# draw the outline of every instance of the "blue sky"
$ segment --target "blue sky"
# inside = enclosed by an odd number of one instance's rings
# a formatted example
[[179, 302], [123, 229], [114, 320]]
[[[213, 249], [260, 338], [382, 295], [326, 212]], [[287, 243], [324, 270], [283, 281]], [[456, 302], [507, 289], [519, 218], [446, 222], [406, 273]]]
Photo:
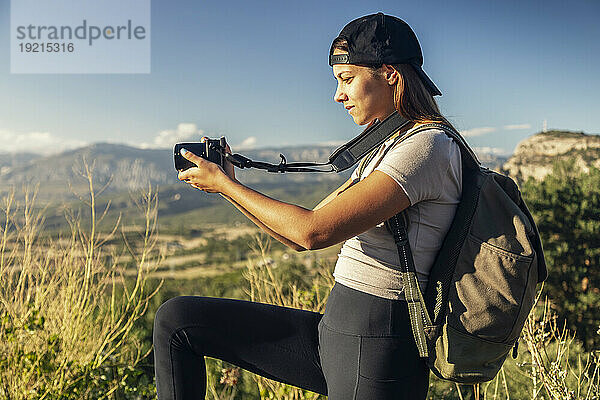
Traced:
[[252, 146], [287, 145], [346, 141], [361, 131], [342, 108], [332, 100], [336, 82], [326, 61], [331, 41], [346, 23], [359, 16], [380, 11], [405, 19], [415, 31], [424, 51], [424, 69], [444, 94], [437, 100], [444, 114], [462, 131], [473, 146], [494, 148], [498, 152], [511, 153], [519, 141], [541, 130], [544, 119], [551, 128], [600, 133], [600, 25], [595, 21], [600, 15], [600, 2], [595, 0], [549, 1], [403, 1], [393, 0], [363, 1], [193, 1], [189, 0], [151, 1], [151, 74], [10, 74], [10, 0], [0, 0], [0, 89], [0, 151], [34, 151], [47, 153], [94, 142], [107, 142], [170, 147], [177, 138], [225, 135], [230, 143]]

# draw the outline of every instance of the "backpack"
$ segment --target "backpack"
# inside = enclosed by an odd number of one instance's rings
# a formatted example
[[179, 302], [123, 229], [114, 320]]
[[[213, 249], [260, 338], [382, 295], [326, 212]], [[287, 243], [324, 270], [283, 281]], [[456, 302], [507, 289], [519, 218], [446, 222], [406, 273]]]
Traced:
[[[440, 378], [466, 384], [488, 381], [494, 378], [512, 348], [515, 356], [520, 333], [535, 302], [537, 284], [546, 279], [547, 271], [538, 230], [515, 182], [508, 177], [481, 166], [476, 156], [459, 133], [447, 126], [439, 124], [426, 124], [397, 139], [403, 140], [421, 131], [432, 128], [440, 128], [460, 146], [462, 167], [462, 195], [453, 220], [431, 269], [426, 289], [423, 294], [419, 287], [407, 234], [407, 219], [405, 211], [386, 221], [386, 226], [393, 236], [398, 249], [405, 296], [408, 305], [412, 331], [420, 356], [425, 358], [430, 369]], [[360, 168], [361, 172], [375, 152], [370, 157], [366, 157]]]

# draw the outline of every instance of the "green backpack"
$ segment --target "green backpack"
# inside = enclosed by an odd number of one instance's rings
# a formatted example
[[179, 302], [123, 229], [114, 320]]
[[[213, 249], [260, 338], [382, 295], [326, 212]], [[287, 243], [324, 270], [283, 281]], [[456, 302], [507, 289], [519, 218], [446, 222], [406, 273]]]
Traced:
[[426, 358], [430, 368], [439, 378], [467, 384], [489, 381], [495, 377], [510, 351], [516, 344], [536, 297], [536, 285], [548, 276], [538, 230], [515, 182], [510, 178], [481, 166], [476, 156], [458, 132], [442, 124], [426, 124], [403, 136], [401, 140], [427, 129], [440, 128], [460, 146], [462, 165], [462, 196], [452, 223], [432, 267], [425, 292], [421, 293], [417, 281], [412, 254], [408, 242], [406, 213], [401, 213], [386, 221], [386, 225], [394, 237], [399, 253], [405, 298], [408, 303], [412, 330], [420, 356]]

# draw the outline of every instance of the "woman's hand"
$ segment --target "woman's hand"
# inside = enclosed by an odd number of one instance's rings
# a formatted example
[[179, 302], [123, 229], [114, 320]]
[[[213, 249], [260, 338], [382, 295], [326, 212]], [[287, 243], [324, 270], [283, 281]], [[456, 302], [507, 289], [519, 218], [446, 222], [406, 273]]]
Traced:
[[206, 160], [196, 155], [189, 151], [183, 149], [179, 152], [184, 158], [194, 163], [197, 166], [178, 173], [178, 178], [194, 187], [203, 191], [213, 193], [222, 192], [223, 184], [228, 180], [235, 180], [234, 167], [230, 162], [226, 161], [225, 166], [227, 172], [220, 166], [212, 162]]

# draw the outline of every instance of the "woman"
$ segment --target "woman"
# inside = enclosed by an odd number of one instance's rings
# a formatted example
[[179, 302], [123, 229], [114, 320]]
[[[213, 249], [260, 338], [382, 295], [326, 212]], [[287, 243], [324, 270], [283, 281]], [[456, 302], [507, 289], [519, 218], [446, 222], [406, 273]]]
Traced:
[[[400, 262], [393, 238], [382, 223], [405, 209], [410, 222], [408, 235], [420, 283], [425, 286], [430, 267], [452, 220], [461, 193], [461, 165], [459, 147], [440, 130], [432, 127], [401, 142], [391, 138], [382, 145], [360, 174], [358, 168], [348, 181], [311, 210], [269, 198], [239, 183], [230, 164], [223, 169], [188, 152], [184, 156], [198, 166], [179, 173], [180, 179], [203, 191], [220, 193], [262, 229], [281, 242], [298, 251], [322, 248], [345, 241], [334, 271], [336, 283], [330, 294], [324, 314], [238, 300], [187, 296], [170, 299], [156, 313], [154, 336], [158, 399], [197, 399], [205, 397], [204, 355], [221, 359], [263, 376], [327, 395], [330, 400], [368, 399], [425, 399], [428, 386], [428, 368], [418, 356], [411, 330], [399, 272], [394, 269]], [[429, 122], [449, 124], [440, 113], [432, 96], [442, 94], [423, 72], [420, 46], [410, 27], [399, 19], [379, 13], [360, 18], [349, 23], [331, 45], [330, 60], [338, 86], [333, 100], [342, 104], [357, 124], [363, 125], [382, 120], [396, 110], [412, 122], [400, 134]]]

